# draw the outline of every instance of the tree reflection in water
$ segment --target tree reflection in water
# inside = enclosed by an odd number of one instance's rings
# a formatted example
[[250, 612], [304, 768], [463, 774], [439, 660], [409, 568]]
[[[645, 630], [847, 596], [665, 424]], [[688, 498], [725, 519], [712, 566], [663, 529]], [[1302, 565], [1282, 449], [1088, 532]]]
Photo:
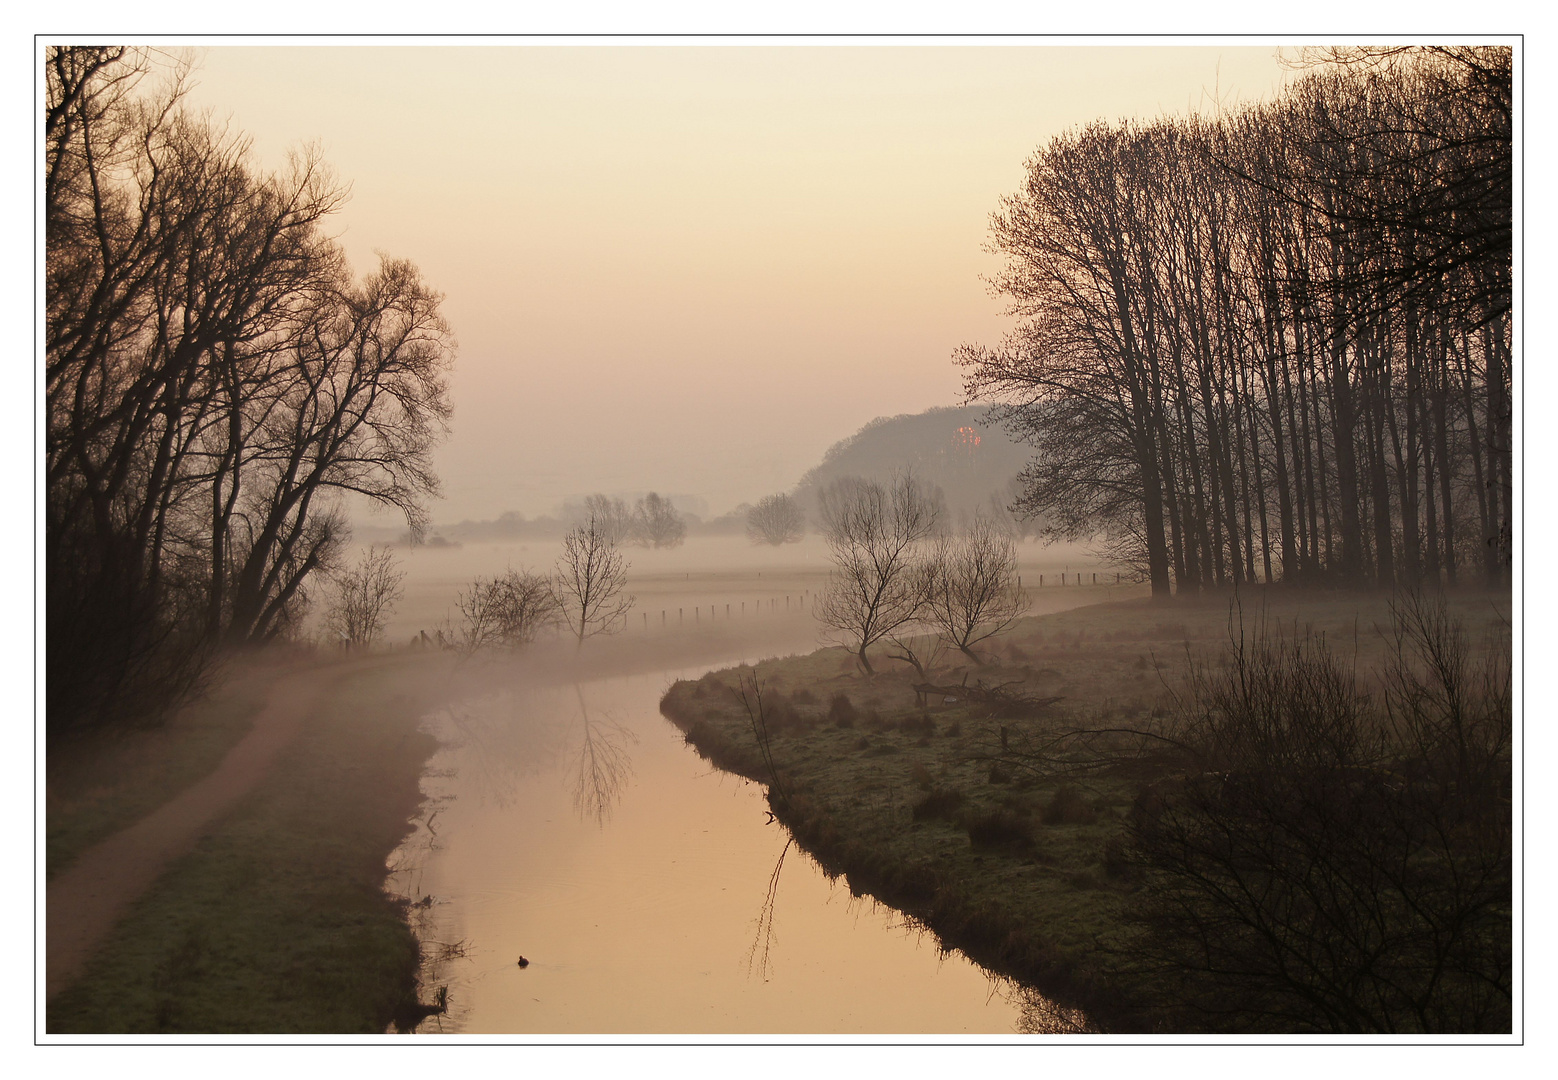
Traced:
[[444, 746], [436, 760], [448, 761], [461, 776], [461, 791], [505, 809], [513, 804], [521, 780], [556, 767], [566, 742], [560, 708], [551, 705], [552, 694], [509, 688], [468, 703], [454, 703], [433, 716], [431, 727]]
[[756, 935], [747, 956], [746, 966], [749, 978], [755, 973], [766, 982], [772, 973], [771, 951], [776, 941], [774, 922], [774, 912], [778, 886], [785, 859], [795, 840], [792, 835], [781, 852], [769, 879], [764, 900], [756, 921]]
[[[1036, 1035], [1099, 1034], [1082, 1010], [1061, 1005], [1032, 988], [1008, 977], [987, 972], [992, 997], [1000, 997], [1020, 1010], [1015, 1033]], [[756, 932], [745, 963], [749, 978], [755, 975], [767, 983], [774, 972], [772, 953], [777, 942], [775, 911], [778, 886], [786, 858], [796, 840], [789, 835], [769, 878], [763, 902], [755, 922]], [[870, 911], [891, 913], [889, 927], [934, 942], [939, 955], [945, 956], [952, 952], [926, 924], [867, 895], [851, 898], [851, 907], [857, 902], [868, 904]]]
[[591, 717], [580, 686], [574, 685], [580, 712], [579, 742], [573, 780], [573, 805], [583, 821], [593, 819], [603, 828], [632, 773], [628, 745], [637, 742], [637, 736], [609, 715], [599, 719]]

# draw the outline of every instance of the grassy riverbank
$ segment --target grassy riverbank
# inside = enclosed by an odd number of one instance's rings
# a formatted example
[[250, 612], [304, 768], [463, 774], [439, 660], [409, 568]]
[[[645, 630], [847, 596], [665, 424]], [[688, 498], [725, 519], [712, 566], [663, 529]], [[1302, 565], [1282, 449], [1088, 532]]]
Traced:
[[[936, 685], [1004, 686], [1008, 701], [971, 701], [968, 693], [935, 694], [922, 708], [912, 688], [920, 677], [883, 659], [877, 678], [863, 678], [850, 656], [837, 648], [716, 673], [671, 687], [661, 707], [701, 753], [722, 767], [768, 784], [773, 810], [828, 870], [847, 875], [852, 891], [870, 893], [914, 916], [986, 966], [1029, 982], [1059, 1003], [1084, 1009], [1094, 1025], [1112, 1031], [1161, 1028], [1161, 988], [1129, 956], [1132, 912], [1140, 876], [1125, 854], [1126, 824], [1135, 807], [1169, 771], [1163, 763], [1129, 755], [1090, 769], [1086, 749], [1069, 751], [1082, 766], [1062, 777], [1032, 767], [1056, 730], [1092, 729], [1107, 739], [1150, 728], [1171, 713], [1193, 658], [1214, 658], [1227, 647], [1233, 613], [1225, 599], [1155, 606], [1144, 600], [1105, 604], [1025, 620], [986, 653], [987, 667], [961, 660], [935, 672]], [[1321, 634], [1363, 673], [1388, 650], [1389, 607], [1382, 599], [1276, 597], [1260, 615], [1289, 636]], [[1469, 594], [1451, 605], [1472, 632], [1507, 618], [1507, 607]], [[750, 701], [754, 676], [762, 691], [765, 740], [737, 694], [744, 681]]]
[[[76, 982], [47, 1004], [49, 1033], [380, 1033], [414, 998], [419, 949], [400, 904], [383, 892], [386, 857], [409, 831], [407, 822], [421, 800], [418, 780], [435, 741], [416, 729], [427, 702], [412, 682], [374, 668], [347, 674], [320, 698], [296, 740], [237, 808], [212, 824], [193, 852], [173, 864], [125, 916]], [[175, 722], [181, 730], [149, 736], [119, 796], [90, 798], [65, 792], [91, 790], [62, 762], [60, 796], [50, 790], [50, 873], [66, 864], [81, 838], [124, 826], [147, 809], [149, 778], [195, 779], [241, 736], [258, 691], [251, 681], [215, 689], [210, 699]]]
[[105, 731], [49, 747], [46, 772], [46, 874], [51, 879], [88, 847], [141, 818], [168, 798], [211, 772], [233, 746], [249, 732], [255, 714], [263, 703], [265, 672], [231, 664], [215, 674], [208, 691], [162, 722], [124, 731]]

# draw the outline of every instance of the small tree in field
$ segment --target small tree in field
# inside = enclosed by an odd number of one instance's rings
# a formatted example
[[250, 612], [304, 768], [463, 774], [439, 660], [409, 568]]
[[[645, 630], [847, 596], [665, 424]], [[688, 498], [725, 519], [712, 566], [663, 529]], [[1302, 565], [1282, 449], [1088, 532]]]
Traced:
[[787, 543], [799, 542], [805, 535], [805, 522], [804, 515], [797, 501], [789, 495], [781, 493], [764, 497], [749, 510], [747, 517], [747, 534], [752, 543], [765, 543], [775, 546]]
[[491, 580], [477, 578], [468, 590], [458, 595], [455, 603], [462, 616], [461, 645], [470, 651], [493, 646], [514, 648], [531, 642], [545, 628], [556, 623], [560, 616], [560, 605], [547, 578], [535, 573], [512, 570]]
[[983, 515], [976, 515], [969, 529], [958, 538], [938, 541], [927, 559], [927, 599], [924, 618], [946, 642], [977, 662], [972, 646], [1009, 629], [1028, 607], [1028, 598], [1017, 584], [1017, 550], [1011, 534]]
[[350, 648], [367, 648], [382, 633], [385, 618], [403, 594], [404, 572], [397, 567], [392, 553], [386, 548], [370, 547], [356, 567], [338, 573], [332, 579], [332, 591], [325, 618], [325, 628]]
[[553, 590], [559, 602], [562, 619], [581, 647], [586, 638], [620, 631], [636, 598], [625, 594], [627, 563], [592, 516], [586, 523], [570, 531], [564, 539], [563, 552], [556, 563]]
[[585, 499], [583, 507], [585, 520], [593, 517], [598, 528], [613, 546], [620, 546], [631, 538], [635, 522], [633, 513], [622, 499], [596, 492]]
[[669, 500], [651, 491], [636, 503], [633, 515], [632, 534], [636, 543], [655, 548], [674, 547], [680, 545], [685, 539], [686, 525]]
[[925, 604], [925, 577], [918, 569], [921, 544], [934, 533], [940, 516], [937, 495], [906, 471], [887, 484], [853, 478], [837, 481], [821, 491], [820, 502], [825, 533], [835, 565], [816, 612], [829, 637], [853, 651], [866, 674], [873, 674], [866, 650], [919, 618]]

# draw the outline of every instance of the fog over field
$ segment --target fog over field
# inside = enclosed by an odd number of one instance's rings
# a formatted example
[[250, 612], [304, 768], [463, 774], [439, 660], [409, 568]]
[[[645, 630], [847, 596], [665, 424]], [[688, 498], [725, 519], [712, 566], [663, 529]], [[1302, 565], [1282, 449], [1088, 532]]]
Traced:
[[[710, 629], [710, 605], [715, 626], [725, 627], [728, 604], [736, 621], [780, 617], [799, 648], [814, 642], [820, 630], [810, 610], [810, 598], [825, 585], [830, 567], [827, 544], [816, 536], [777, 549], [755, 546], [744, 537], [695, 537], [670, 550], [627, 548], [628, 589], [637, 599], [626, 625], [628, 634], [641, 633], [647, 625], [656, 632], [678, 629], [678, 608], [683, 609], [680, 630]], [[521, 544], [470, 543], [457, 547], [396, 548], [395, 552], [405, 573], [405, 595], [385, 621], [384, 642], [401, 645], [421, 630], [431, 634], [447, 620], [459, 620], [454, 598], [478, 577], [491, 578], [512, 569], [550, 571], [561, 549], [558, 541], [538, 540]], [[1025, 543], [1020, 547], [1018, 567], [1034, 599], [1034, 612], [1071, 605], [1077, 573], [1097, 574], [1100, 583], [1113, 583], [1120, 570], [1104, 566], [1085, 545]], [[1060, 585], [1060, 574], [1069, 574], [1065, 588]], [[660, 613], [668, 613], [664, 628]], [[1128, 573], [1126, 583], [1137, 584]]]

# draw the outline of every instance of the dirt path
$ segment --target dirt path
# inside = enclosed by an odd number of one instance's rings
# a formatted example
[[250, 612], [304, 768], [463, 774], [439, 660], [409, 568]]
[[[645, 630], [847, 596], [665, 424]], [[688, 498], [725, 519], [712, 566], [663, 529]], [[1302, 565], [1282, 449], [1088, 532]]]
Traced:
[[47, 885], [46, 998], [51, 998], [72, 981], [130, 905], [145, 892], [172, 861], [192, 850], [200, 838], [266, 775], [278, 755], [297, 737], [305, 720], [335, 685], [350, 675], [387, 662], [379, 659], [320, 667], [288, 666], [270, 675], [271, 688], [267, 702], [254, 719], [252, 730], [230, 750], [215, 770], [135, 824], [89, 848]]

